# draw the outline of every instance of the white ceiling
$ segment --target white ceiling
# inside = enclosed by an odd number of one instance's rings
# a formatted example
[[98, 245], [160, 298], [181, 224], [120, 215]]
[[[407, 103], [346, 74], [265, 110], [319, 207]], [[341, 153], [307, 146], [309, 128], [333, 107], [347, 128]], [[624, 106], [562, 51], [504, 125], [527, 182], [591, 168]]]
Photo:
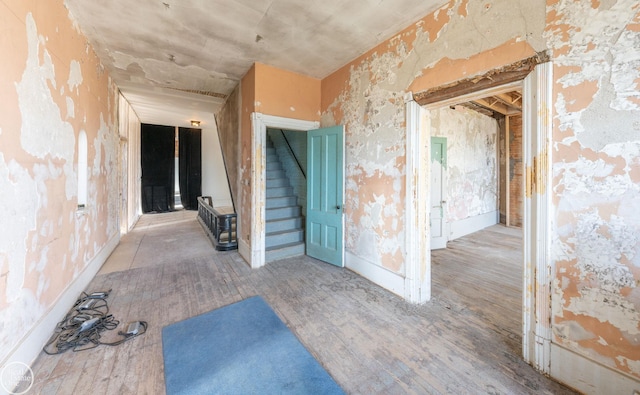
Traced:
[[317, 78], [323, 78], [363, 53], [444, 4], [445, 0], [136, 0], [109, 0], [105, 1], [65, 0], [65, 4], [74, 20], [87, 37], [105, 66], [143, 122], [183, 126], [192, 118], [213, 123], [213, 115], [255, 61]]

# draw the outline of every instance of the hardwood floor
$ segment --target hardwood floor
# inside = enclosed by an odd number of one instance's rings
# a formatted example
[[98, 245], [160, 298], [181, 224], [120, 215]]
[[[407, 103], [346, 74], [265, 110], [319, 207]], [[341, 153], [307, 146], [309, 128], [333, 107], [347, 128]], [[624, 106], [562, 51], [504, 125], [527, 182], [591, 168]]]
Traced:
[[521, 360], [521, 298], [520, 235], [511, 229], [495, 227], [449, 243], [449, 249], [433, 252], [433, 299], [425, 305], [411, 305], [354, 273], [307, 257], [278, 261], [256, 270], [250, 269], [237, 252], [215, 252], [191, 212], [145, 215], [133, 231], [127, 235], [86, 291], [113, 290], [108, 299], [111, 313], [121, 322], [119, 330], [129, 321], [144, 320], [150, 324], [147, 333], [117, 347], [102, 346], [86, 351], [50, 356], [42, 353], [34, 365], [34, 393], [61, 394], [159, 394], [165, 393], [162, 352], [161, 328], [167, 325], [255, 295], [261, 295], [347, 393], [417, 394], [571, 394], [570, 390], [538, 373]]

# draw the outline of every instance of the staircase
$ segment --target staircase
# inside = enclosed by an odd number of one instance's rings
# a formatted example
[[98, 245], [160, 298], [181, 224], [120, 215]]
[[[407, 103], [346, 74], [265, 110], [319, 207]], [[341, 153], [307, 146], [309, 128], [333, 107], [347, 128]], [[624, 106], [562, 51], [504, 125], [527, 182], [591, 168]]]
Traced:
[[297, 197], [294, 193], [271, 140], [267, 136], [266, 155], [266, 191], [265, 262], [269, 262], [289, 257], [305, 254], [304, 221], [301, 212], [301, 208], [297, 203]]

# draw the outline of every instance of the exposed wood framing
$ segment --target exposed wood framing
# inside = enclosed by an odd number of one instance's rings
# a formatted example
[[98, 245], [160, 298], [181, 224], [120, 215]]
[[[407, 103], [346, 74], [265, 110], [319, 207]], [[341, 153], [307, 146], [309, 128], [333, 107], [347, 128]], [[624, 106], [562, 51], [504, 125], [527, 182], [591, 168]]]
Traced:
[[[472, 101], [468, 102], [460, 103], [459, 105], [470, 109], [484, 115], [490, 117], [494, 117], [496, 113], [492, 110], [485, 108], [485, 107], [478, 104], [474, 101]], [[455, 109], [456, 106], [451, 106], [451, 109]]]
[[490, 97], [477, 99], [472, 102], [478, 105], [492, 110], [506, 116], [515, 115], [521, 113], [521, 107], [513, 106], [506, 104], [495, 96]]
[[531, 72], [538, 64], [547, 62], [550, 56], [545, 52], [539, 52], [534, 56], [490, 71], [482, 75], [469, 78], [420, 92], [414, 94], [414, 99], [418, 104], [422, 106], [446, 100], [471, 92], [490, 88], [521, 80]]
[[511, 176], [510, 161], [511, 152], [510, 154], [510, 146], [511, 142], [510, 137], [510, 117], [506, 115], [504, 124], [505, 138], [505, 201], [505, 226], [511, 226], [510, 221], [510, 201], [511, 197], [510, 190], [510, 180]]
[[508, 106], [517, 108], [521, 110], [522, 108], [522, 96], [521, 92], [511, 92], [509, 93], [504, 93], [496, 94], [494, 97], [501, 101]]

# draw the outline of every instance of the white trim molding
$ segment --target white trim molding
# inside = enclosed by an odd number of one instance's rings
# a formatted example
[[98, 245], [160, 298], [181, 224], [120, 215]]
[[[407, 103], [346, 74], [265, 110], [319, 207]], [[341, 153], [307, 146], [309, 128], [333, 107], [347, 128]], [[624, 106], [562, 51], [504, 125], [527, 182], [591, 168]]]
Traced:
[[610, 393], [634, 395], [640, 393], [640, 380], [624, 374], [571, 351], [552, 342], [550, 349], [551, 359], [551, 364], [550, 375], [555, 379], [566, 384], [583, 393], [597, 395]]
[[[241, 257], [250, 265], [251, 265], [251, 248], [249, 244], [245, 241], [242, 239], [238, 238], [238, 252]], [[238, 221], [238, 225], [239, 223], [241, 221]], [[238, 230], [238, 234], [240, 234], [239, 232]]]
[[379, 265], [357, 256], [349, 252], [345, 252], [345, 267], [378, 285], [401, 297], [404, 297], [405, 287], [405, 278], [401, 275], [385, 268]]
[[[550, 258], [551, 198], [550, 146], [552, 139], [552, 63], [538, 64], [534, 71], [522, 81], [515, 82], [463, 95], [424, 106], [427, 111], [478, 98], [522, 88], [524, 101], [523, 122], [523, 160], [527, 173], [527, 192], [525, 196], [524, 236], [523, 295], [523, 359], [542, 372], [549, 374], [551, 334], [551, 283], [552, 263]], [[425, 171], [418, 172], [414, 157], [418, 148], [413, 147], [421, 135], [428, 139], [432, 133], [427, 115], [426, 120], [414, 115], [410, 98], [405, 98], [407, 105], [407, 194], [409, 198], [428, 203], [429, 196], [420, 193], [420, 183], [425, 182], [428, 188], [428, 162], [418, 166]], [[416, 288], [411, 277], [421, 269], [417, 254], [422, 254], [416, 242], [426, 245], [429, 238], [422, 238], [416, 225], [417, 207], [408, 201], [407, 235], [407, 281], [412, 289]], [[423, 261], [429, 270], [431, 263], [429, 254], [425, 254]], [[427, 140], [422, 157], [428, 157], [430, 144]], [[413, 124], [417, 119], [418, 127]]]
[[449, 229], [448, 240], [450, 241], [481, 230], [499, 223], [499, 210], [495, 210], [490, 212], [470, 217], [449, 223]]
[[411, 93], [407, 93], [405, 97], [406, 119], [406, 194], [405, 211], [406, 233], [406, 249], [404, 298], [411, 303], [423, 303], [431, 299], [430, 231], [428, 217], [428, 207], [430, 207], [430, 195], [427, 187], [430, 161], [430, 136], [425, 133], [421, 133], [421, 130], [429, 130], [429, 124], [428, 113], [415, 102]]
[[252, 268], [258, 268], [265, 265], [265, 241], [266, 185], [266, 132], [267, 128], [303, 131], [319, 129], [319, 121], [309, 121], [266, 115], [255, 112], [251, 114], [252, 130], [252, 137], [251, 146], [252, 150], [251, 169], [251, 212], [252, 216], [250, 234], [250, 258], [249, 262]]
[[550, 374], [551, 342], [551, 287], [552, 275], [551, 244], [551, 184], [552, 101], [552, 63], [541, 63], [524, 79], [523, 94], [524, 99], [523, 118], [523, 165], [525, 170], [524, 215], [523, 239], [524, 243], [523, 310], [523, 358], [530, 364], [546, 374]]

